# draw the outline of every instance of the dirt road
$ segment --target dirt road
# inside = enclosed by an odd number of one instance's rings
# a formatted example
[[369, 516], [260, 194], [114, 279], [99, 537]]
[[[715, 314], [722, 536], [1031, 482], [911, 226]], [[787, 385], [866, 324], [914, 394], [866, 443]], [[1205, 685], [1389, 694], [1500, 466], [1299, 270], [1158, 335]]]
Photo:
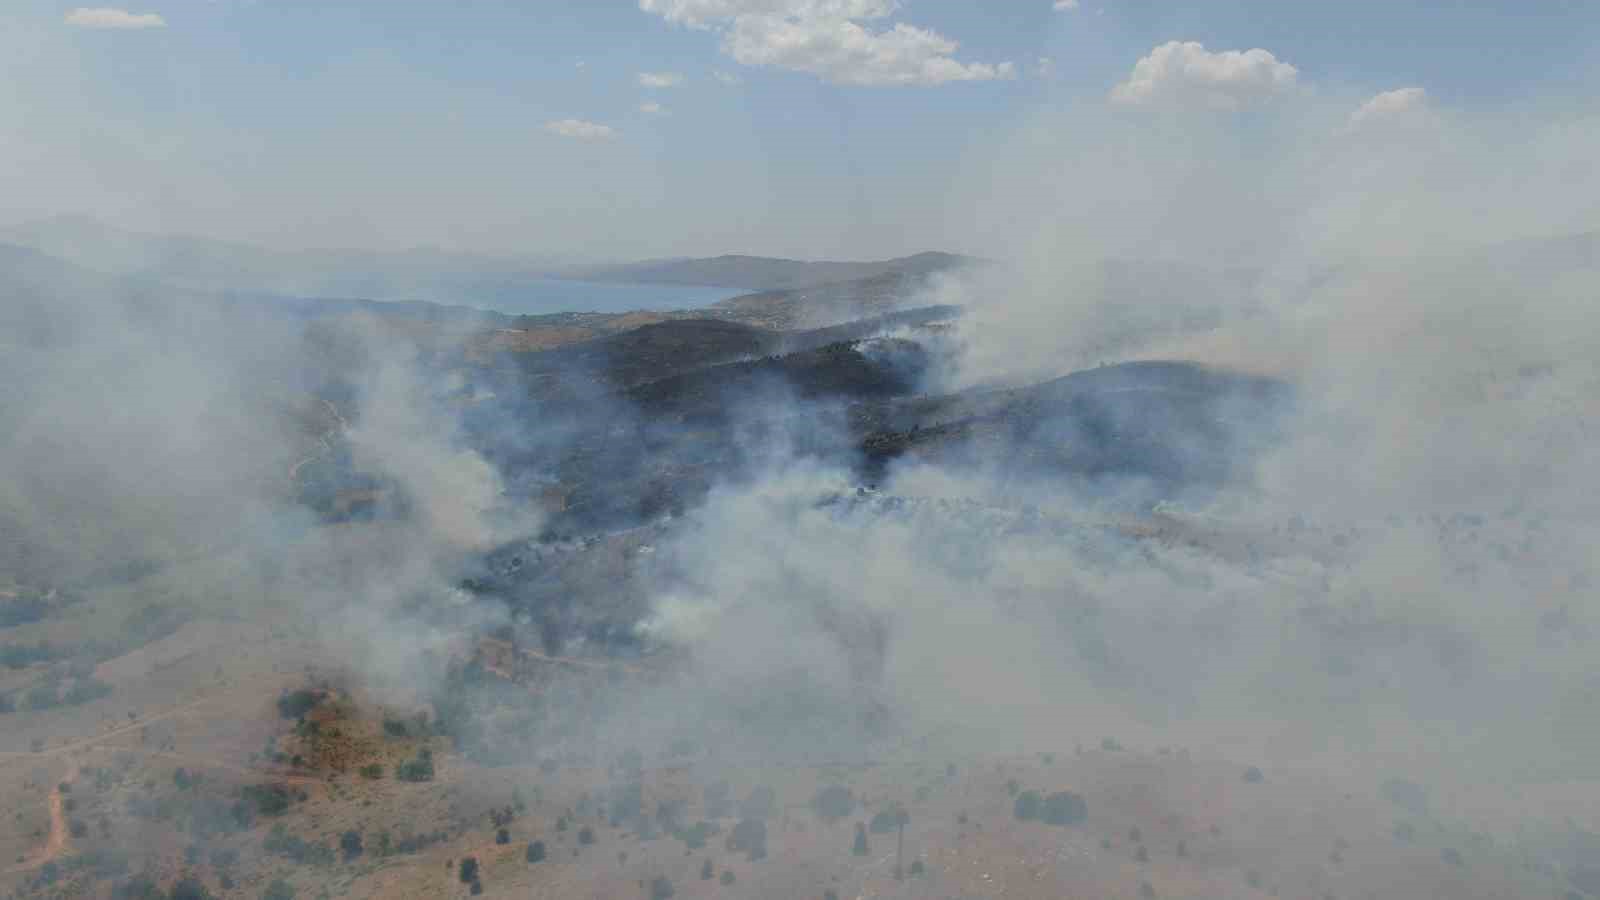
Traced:
[[70, 848], [70, 833], [65, 808], [64, 786], [69, 786], [76, 776], [77, 766], [69, 766], [68, 772], [62, 780], [53, 784], [48, 797], [48, 809], [50, 817], [50, 828], [47, 843], [29, 858], [7, 870], [8, 873], [32, 871], [58, 859]]

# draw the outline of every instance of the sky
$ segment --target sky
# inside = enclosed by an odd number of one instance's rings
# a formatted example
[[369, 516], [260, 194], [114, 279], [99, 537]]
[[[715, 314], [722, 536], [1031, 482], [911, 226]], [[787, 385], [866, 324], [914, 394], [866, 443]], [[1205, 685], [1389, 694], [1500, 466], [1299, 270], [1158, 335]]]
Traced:
[[147, 0], [122, 8], [11, 0], [0, 9], [0, 223], [81, 214], [135, 230], [200, 234], [286, 248], [426, 246], [503, 255], [639, 257], [737, 252], [803, 257], [872, 258], [935, 249], [998, 254], [1010, 238], [963, 211], [1016, 136], [1059, 110], [1087, 110], [1080, 118], [1051, 118], [1076, 147], [1105, 115], [1210, 115], [1220, 128], [1251, 130], [1260, 110], [1309, 98], [1348, 109], [1352, 124], [1425, 109], [1495, 116], [1523, 107], [1576, 106], [1595, 94], [1600, 7], [1561, 0], [1273, 2], [1266, 0], [1170, 3], [1147, 0], [537, 0], [530, 2]]

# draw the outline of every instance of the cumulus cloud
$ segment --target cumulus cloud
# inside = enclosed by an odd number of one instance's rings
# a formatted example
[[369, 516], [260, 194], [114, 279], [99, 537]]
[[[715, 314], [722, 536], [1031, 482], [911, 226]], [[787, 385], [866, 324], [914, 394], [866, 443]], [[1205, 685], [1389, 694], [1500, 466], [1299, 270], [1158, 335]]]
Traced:
[[1369, 99], [1350, 115], [1350, 122], [1352, 126], [1375, 120], [1385, 119], [1423, 109], [1427, 103], [1427, 95], [1425, 89], [1418, 87], [1407, 87], [1380, 93]]
[[741, 83], [741, 79], [735, 74], [720, 70], [713, 70], [712, 77], [721, 84], [729, 86], [737, 85]]
[[665, 115], [668, 111], [659, 103], [651, 101], [642, 103], [638, 107], [638, 111], [650, 115]]
[[607, 140], [616, 136], [616, 130], [609, 126], [578, 119], [565, 119], [547, 122], [544, 127], [547, 132], [563, 137], [582, 140]]
[[684, 79], [679, 73], [663, 72], [641, 72], [638, 76], [638, 83], [644, 88], [669, 88], [679, 86]]
[[675, 23], [720, 32], [723, 52], [744, 65], [772, 67], [812, 74], [832, 83], [854, 85], [926, 85], [1014, 78], [1014, 63], [965, 63], [953, 58], [959, 43], [933, 31], [902, 23], [867, 25], [887, 18], [898, 8], [895, 0], [640, 0], [640, 8]]
[[1075, 10], [1079, 8], [1079, 0], [1054, 0], [1053, 9], [1059, 11]]
[[166, 22], [161, 15], [153, 13], [133, 13], [119, 8], [99, 7], [94, 8], [78, 7], [68, 12], [64, 19], [66, 25], [77, 27], [108, 29], [136, 30], [166, 27]]
[[1111, 100], [1125, 104], [1156, 104], [1197, 105], [1222, 109], [1236, 109], [1290, 92], [1296, 87], [1298, 72], [1294, 66], [1277, 59], [1271, 52], [1258, 48], [1242, 51], [1209, 51], [1199, 42], [1172, 41], [1156, 47], [1136, 63], [1128, 79], [1112, 89]]

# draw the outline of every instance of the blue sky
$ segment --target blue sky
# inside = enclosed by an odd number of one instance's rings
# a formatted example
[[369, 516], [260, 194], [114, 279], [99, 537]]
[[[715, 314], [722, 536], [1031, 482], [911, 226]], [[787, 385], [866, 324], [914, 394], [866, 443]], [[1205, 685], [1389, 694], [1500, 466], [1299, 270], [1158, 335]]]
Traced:
[[[0, 93], [0, 194], [10, 198], [0, 219], [83, 213], [135, 228], [206, 233], [282, 246], [438, 246], [506, 253], [624, 256], [727, 252], [863, 257], [940, 246], [984, 251], [985, 238], [948, 221], [950, 200], [996, 162], [992, 152], [1044, 112], [1109, 106], [1204, 106], [1246, 130], [1251, 108], [1290, 94], [1351, 107], [1388, 90], [1422, 89], [1391, 102], [1462, 112], [1578, 106], [1594, 92], [1600, 7], [1588, 2], [1329, 2], [1085, 0], [1066, 10], [1049, 0], [615, 0], [518, 2], [155, 0], [113, 9], [13, 0], [0, 13], [0, 50], [10, 87]], [[1150, 60], [1142, 87], [1129, 87], [1141, 60]], [[1092, 115], [1060, 128], [1095, 127]], [[1268, 55], [1220, 56], [1258, 48]]]

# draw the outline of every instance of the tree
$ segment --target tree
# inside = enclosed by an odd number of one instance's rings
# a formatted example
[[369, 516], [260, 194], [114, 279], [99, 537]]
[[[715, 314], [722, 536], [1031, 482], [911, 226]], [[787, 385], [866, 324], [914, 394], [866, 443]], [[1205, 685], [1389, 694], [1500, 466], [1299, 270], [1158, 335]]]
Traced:
[[720, 884], [724, 886], [732, 885], [736, 880], [733, 871], [724, 869], [719, 879]]
[[364, 848], [362, 836], [358, 831], [351, 829], [344, 832], [340, 839], [340, 846], [346, 861], [350, 861], [362, 855]]
[[295, 894], [294, 888], [280, 877], [271, 882], [262, 894], [262, 900], [294, 900]]
[[525, 854], [526, 861], [530, 863], [535, 863], [542, 862], [546, 856], [546, 851], [545, 844], [541, 841], [533, 841], [528, 844]]
[[585, 826], [578, 832], [578, 840], [581, 845], [592, 845], [595, 841], [595, 836], [593, 830], [589, 826]]
[[650, 894], [651, 900], [668, 900], [675, 895], [675, 891], [669, 880], [663, 876], [658, 876], [652, 881]]
[[701, 871], [701, 880], [712, 880], [714, 873], [714, 868], [711, 860], [708, 857], [704, 862]]
[[458, 873], [459, 880], [463, 883], [469, 884], [478, 880], [479, 863], [474, 856], [467, 856], [461, 860]]
[[864, 856], [868, 855], [870, 851], [868, 846], [866, 829], [864, 823], [857, 823], [854, 844], [852, 850], [853, 854], [857, 856]]

